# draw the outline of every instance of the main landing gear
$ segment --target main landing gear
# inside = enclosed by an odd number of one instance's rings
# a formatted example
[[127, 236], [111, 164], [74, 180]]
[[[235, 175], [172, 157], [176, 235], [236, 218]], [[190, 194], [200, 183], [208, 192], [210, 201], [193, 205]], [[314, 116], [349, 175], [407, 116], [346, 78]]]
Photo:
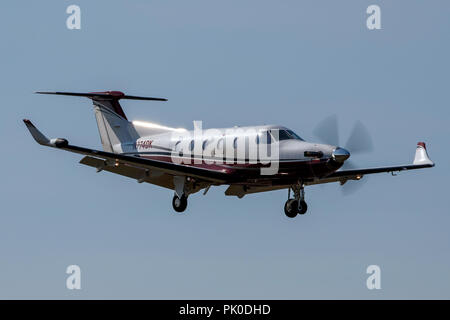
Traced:
[[187, 207], [187, 198], [190, 193], [191, 189], [192, 181], [189, 177], [179, 176], [174, 176], [173, 179], [174, 190], [175, 192], [172, 202], [173, 209], [179, 213], [184, 212]]
[[304, 186], [301, 184], [296, 185], [292, 186], [292, 190], [294, 191], [294, 199], [290, 198], [290, 190], [291, 188], [289, 188], [288, 195], [288, 199], [285, 204], [284, 209], [286, 216], [290, 218], [293, 218], [297, 216], [297, 214], [305, 214], [307, 210], [307, 205], [304, 199]]
[[173, 209], [177, 212], [181, 213], [182, 212], [186, 209], [187, 205], [187, 196], [184, 195], [184, 193], [181, 197], [177, 197], [179, 196], [175, 194], [173, 198], [172, 203]]

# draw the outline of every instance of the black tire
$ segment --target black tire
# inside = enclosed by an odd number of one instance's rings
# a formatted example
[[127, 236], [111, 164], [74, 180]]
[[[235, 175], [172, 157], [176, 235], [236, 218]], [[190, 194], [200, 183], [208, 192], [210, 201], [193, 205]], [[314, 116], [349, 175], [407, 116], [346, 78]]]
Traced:
[[177, 212], [182, 212], [186, 209], [187, 205], [187, 198], [184, 194], [180, 199], [177, 195], [174, 195], [172, 202], [173, 209]]
[[300, 207], [298, 211], [298, 214], [305, 214], [307, 210], [307, 206], [306, 202], [302, 200], [301, 202], [300, 200]]
[[295, 218], [297, 215], [297, 210], [298, 204], [297, 200], [294, 199], [290, 199], [286, 201], [284, 208], [285, 215], [290, 218]]

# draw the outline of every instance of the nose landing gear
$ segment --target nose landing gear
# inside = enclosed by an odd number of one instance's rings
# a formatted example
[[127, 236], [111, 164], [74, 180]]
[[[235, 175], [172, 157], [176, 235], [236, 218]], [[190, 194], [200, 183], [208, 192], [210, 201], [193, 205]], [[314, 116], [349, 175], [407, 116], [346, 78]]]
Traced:
[[294, 199], [288, 199], [285, 204], [284, 209], [284, 211], [287, 217], [291, 218], [295, 218], [297, 215], [298, 201]]
[[307, 210], [307, 205], [304, 199], [304, 188], [303, 184], [299, 184], [292, 186], [292, 190], [294, 191], [294, 199], [290, 199], [290, 190], [291, 188], [289, 188], [288, 195], [288, 199], [285, 204], [284, 209], [286, 216], [290, 218], [293, 218], [297, 216], [297, 214], [305, 214]]

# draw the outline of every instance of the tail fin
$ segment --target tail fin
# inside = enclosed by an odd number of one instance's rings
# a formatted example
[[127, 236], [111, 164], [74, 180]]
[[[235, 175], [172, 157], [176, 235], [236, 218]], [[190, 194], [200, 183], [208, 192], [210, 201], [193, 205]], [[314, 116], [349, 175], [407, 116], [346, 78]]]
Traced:
[[138, 133], [131, 122], [129, 122], [119, 102], [120, 99], [144, 100], [161, 101], [167, 101], [167, 99], [160, 98], [144, 97], [126, 95], [119, 91], [106, 91], [104, 92], [78, 93], [70, 92], [35, 92], [39, 94], [50, 94], [59, 95], [78, 96], [90, 98], [93, 102], [95, 115], [99, 131], [101, 142], [104, 150], [108, 152], [115, 152], [117, 153], [129, 151], [133, 148], [135, 141], [140, 137], [140, 133]]

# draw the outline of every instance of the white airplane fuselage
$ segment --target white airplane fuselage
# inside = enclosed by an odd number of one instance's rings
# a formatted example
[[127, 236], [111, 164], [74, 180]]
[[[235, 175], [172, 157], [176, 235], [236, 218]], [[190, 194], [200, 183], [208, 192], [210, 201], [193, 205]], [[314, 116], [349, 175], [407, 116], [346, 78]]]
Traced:
[[[261, 175], [260, 167], [269, 166], [271, 162], [277, 162], [278, 172], [270, 179], [281, 179], [279, 183], [301, 180], [312, 179], [326, 175], [340, 168], [349, 155], [340, 161], [332, 157], [335, 150], [345, 150], [336, 146], [307, 142], [283, 126], [266, 125], [262, 126], [236, 127], [204, 130], [197, 134], [195, 130], [190, 131], [179, 129], [174, 129], [169, 132], [139, 137], [135, 142], [122, 144], [114, 146], [115, 151], [127, 154], [155, 160], [179, 163], [205, 168], [212, 167], [216, 170], [220, 169], [232, 175], [252, 178], [253, 183], [258, 183], [259, 180], [266, 180], [267, 176]], [[271, 150], [277, 150], [276, 156], [272, 156]]]
[[[201, 130], [200, 122], [194, 122], [194, 130], [177, 129], [142, 121], [129, 121], [119, 103], [120, 99], [166, 101], [162, 98], [144, 97], [127, 95], [119, 91], [82, 93], [70, 92], [37, 92], [47, 94], [86, 97], [92, 100], [96, 119], [103, 150], [96, 150], [69, 144], [68, 140], [63, 138], [48, 139], [28, 119], [24, 119], [25, 124], [33, 137], [39, 144], [84, 155], [80, 163], [97, 169], [97, 172], [107, 171], [134, 179], [140, 183], [145, 182], [174, 190], [172, 205], [175, 211], [182, 212], [186, 209], [188, 196], [203, 189], [205, 195], [211, 186], [228, 185], [224, 195], [242, 197], [248, 194], [288, 188], [289, 195], [284, 207], [285, 215], [292, 218], [307, 211], [304, 188], [310, 185], [337, 182], [343, 185], [350, 180], [360, 180], [364, 175], [386, 172], [394, 172], [434, 167], [434, 163], [428, 158], [425, 142], [418, 142], [413, 163], [401, 165], [338, 170], [350, 156], [349, 150], [339, 147], [337, 125], [335, 118], [326, 121], [319, 129], [323, 141], [333, 141], [334, 145], [306, 142], [291, 130], [285, 127], [272, 125]], [[371, 141], [364, 127], [357, 122], [346, 144], [352, 152], [370, 150]], [[294, 197], [290, 199], [291, 189]]]

